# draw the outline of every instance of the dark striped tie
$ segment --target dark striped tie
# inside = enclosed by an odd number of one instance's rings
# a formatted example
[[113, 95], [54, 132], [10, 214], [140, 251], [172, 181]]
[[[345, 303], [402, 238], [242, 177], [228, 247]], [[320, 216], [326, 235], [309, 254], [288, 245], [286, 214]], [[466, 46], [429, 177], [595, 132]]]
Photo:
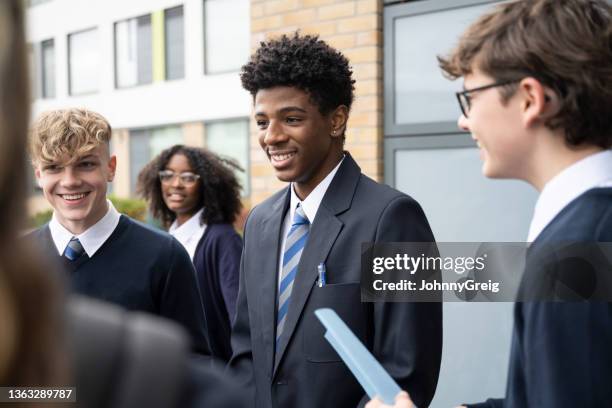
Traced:
[[73, 237], [68, 244], [65, 249], [64, 256], [71, 261], [74, 261], [80, 257], [85, 252], [83, 247], [77, 237]]
[[292, 289], [302, 252], [306, 244], [308, 237], [310, 223], [304, 212], [302, 207], [298, 204], [293, 220], [292, 224], [286, 239], [279, 293], [277, 321], [276, 340], [277, 347], [283, 331], [289, 307]]

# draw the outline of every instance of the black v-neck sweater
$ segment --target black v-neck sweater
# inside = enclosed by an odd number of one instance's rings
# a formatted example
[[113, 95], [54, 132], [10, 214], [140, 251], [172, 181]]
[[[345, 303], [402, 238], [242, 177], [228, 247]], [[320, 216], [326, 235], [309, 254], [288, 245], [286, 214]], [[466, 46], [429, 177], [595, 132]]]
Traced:
[[52, 260], [60, 263], [69, 276], [73, 292], [120, 305], [129, 310], [147, 312], [173, 320], [182, 325], [191, 334], [195, 352], [206, 354], [210, 354], [205, 317], [193, 266], [188, 254], [179, 242], [168, 234], [122, 215], [117, 226], [111, 235], [91, 258], [84, 256], [72, 262], [59, 255], [53, 242], [48, 224], [29, 234], [31, 238], [38, 242]]

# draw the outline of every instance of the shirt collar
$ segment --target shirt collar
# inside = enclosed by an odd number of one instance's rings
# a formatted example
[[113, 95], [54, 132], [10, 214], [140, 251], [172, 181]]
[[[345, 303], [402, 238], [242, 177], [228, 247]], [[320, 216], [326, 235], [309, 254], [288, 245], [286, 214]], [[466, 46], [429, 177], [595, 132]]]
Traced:
[[188, 220], [178, 227], [176, 219], [169, 228], [168, 232], [176, 238], [179, 242], [183, 243], [196, 234], [201, 232], [203, 228], [203, 224], [200, 223], [201, 215], [205, 209], [202, 208]]
[[294, 214], [298, 204], [300, 203], [311, 225], [313, 223], [319, 207], [327, 190], [344, 159], [345, 155], [343, 157], [333, 170], [320, 182], [306, 198], [305, 200], [301, 201], [295, 192], [293, 183], [291, 183], [290, 190], [291, 190], [290, 209], [290, 220], [293, 220]]
[[79, 235], [74, 235], [60, 223], [54, 213], [49, 224], [51, 235], [54, 243], [59, 254], [63, 255], [65, 249], [72, 236], [78, 238], [86, 253], [91, 258], [110, 236], [118, 225], [120, 219], [120, 215], [115, 208], [110, 200], [107, 200], [108, 204], [108, 211], [98, 222]]
[[612, 151], [608, 150], [590, 155], [566, 168], [550, 180], [544, 187], [537, 201], [529, 231], [528, 242], [533, 242], [552, 220], [572, 201], [588, 190], [597, 187], [612, 186]]

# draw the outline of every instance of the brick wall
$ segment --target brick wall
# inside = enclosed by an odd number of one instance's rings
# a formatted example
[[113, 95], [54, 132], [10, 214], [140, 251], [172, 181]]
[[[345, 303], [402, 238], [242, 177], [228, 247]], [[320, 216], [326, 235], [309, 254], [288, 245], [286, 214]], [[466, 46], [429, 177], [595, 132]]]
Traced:
[[[291, 33], [298, 29], [304, 34], [317, 34], [332, 46], [341, 51], [349, 60], [354, 72], [356, 98], [352, 108], [348, 124], [346, 146], [358, 163], [365, 174], [379, 181], [383, 179], [382, 165], [383, 151], [383, 127], [382, 107], [383, 103], [382, 78], [382, 0], [251, 0], [251, 46], [254, 51], [261, 41], [278, 36], [284, 33]], [[251, 203], [257, 204], [285, 185], [274, 177], [271, 167], [256, 138], [255, 127], [251, 122], [251, 184], [252, 188]]]

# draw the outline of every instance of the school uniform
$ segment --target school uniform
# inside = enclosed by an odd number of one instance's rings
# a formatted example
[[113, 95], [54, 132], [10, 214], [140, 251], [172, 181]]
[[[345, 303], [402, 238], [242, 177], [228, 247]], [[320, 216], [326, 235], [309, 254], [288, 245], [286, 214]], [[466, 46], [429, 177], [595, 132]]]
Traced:
[[231, 322], [234, 318], [239, 276], [239, 268], [242, 249], [242, 240], [231, 224], [219, 223], [209, 225], [200, 222], [203, 208], [178, 227], [176, 220], [170, 227], [169, 232], [185, 247], [195, 266], [197, 278], [201, 292], [207, 322], [208, 334], [212, 355], [227, 362], [231, 356]]
[[[567, 287], [549, 279], [556, 272], [539, 267], [551, 251], [551, 247], [575, 243], [612, 242], [612, 152], [608, 150], [590, 156], [568, 167], [546, 184], [537, 202], [529, 233], [530, 247], [518, 297], [527, 301], [516, 303], [514, 309], [514, 324], [508, 381], [505, 399], [491, 399], [484, 403], [468, 405], [472, 407], [552, 408], [597, 407], [612, 406], [612, 303], [598, 301], [533, 301], [542, 297], [555, 300], [560, 287], [567, 292]], [[583, 282], [574, 282], [578, 294]]]
[[206, 322], [193, 266], [188, 255], [180, 243], [169, 235], [118, 213], [109, 200], [109, 209], [103, 218], [90, 228], [75, 237], [72, 233], [62, 226], [54, 215], [49, 223], [29, 234], [29, 238], [37, 242], [51, 259], [60, 264], [69, 276], [73, 292], [117, 304], [129, 310], [143, 311], [173, 320], [182, 325], [191, 335], [194, 351], [203, 354], [210, 355], [210, 347], [207, 338]]
[[[310, 194], [301, 202], [290, 185], [253, 209], [246, 222], [237, 309], [232, 335], [233, 356], [228, 366], [257, 407], [362, 407], [369, 399], [339, 356], [324, 337], [324, 328], [313, 313], [323, 306], [334, 309], [401, 386], [409, 391], [419, 406], [427, 406], [433, 397], [439, 373], [442, 341], [441, 303], [361, 303], [360, 283], [362, 242], [434, 242], [433, 235], [420, 205], [408, 196], [385, 185], [379, 184], [365, 176], [348, 152], [344, 158]], [[325, 286], [316, 284], [319, 264], [326, 266]], [[294, 256], [300, 252], [299, 262]]]

